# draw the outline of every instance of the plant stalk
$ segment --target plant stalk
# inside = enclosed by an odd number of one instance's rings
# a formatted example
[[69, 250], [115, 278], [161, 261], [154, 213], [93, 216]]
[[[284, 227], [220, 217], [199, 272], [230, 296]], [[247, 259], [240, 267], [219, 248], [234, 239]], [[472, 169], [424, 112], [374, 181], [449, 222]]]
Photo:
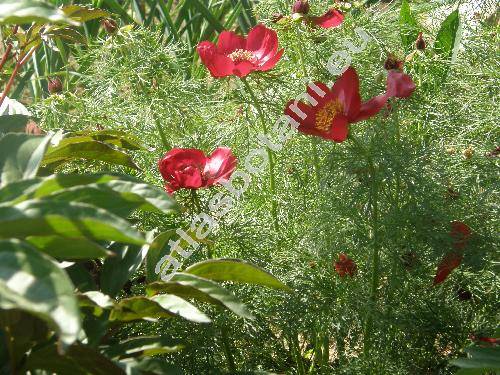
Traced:
[[[274, 230], [278, 231], [279, 227], [277, 213], [277, 203], [275, 199], [276, 195], [275, 163], [273, 155], [270, 149], [266, 147], [267, 152], [269, 161], [270, 183], [270, 191], [272, 196], [271, 205], [271, 212], [273, 219]], [[268, 133], [268, 131], [265, 118], [264, 113], [251, 87], [245, 78], [240, 78], [246, 90], [252, 99], [253, 105], [257, 111], [261, 122], [263, 131], [266, 136]]]

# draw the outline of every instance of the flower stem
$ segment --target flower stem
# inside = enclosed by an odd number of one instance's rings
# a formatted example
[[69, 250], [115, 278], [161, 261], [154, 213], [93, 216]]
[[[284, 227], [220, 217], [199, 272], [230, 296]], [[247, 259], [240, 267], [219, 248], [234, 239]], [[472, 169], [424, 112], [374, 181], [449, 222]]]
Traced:
[[[370, 291], [370, 310], [374, 310], [377, 300], [377, 294], [380, 276], [380, 254], [379, 231], [379, 187], [377, 175], [377, 169], [369, 151], [365, 153], [369, 166], [371, 178], [370, 185], [371, 183], [370, 191], [371, 213], [370, 219], [372, 248], [372, 273]], [[373, 311], [369, 311], [365, 324], [364, 333], [364, 354], [368, 355], [371, 348], [372, 341], [373, 321]]]
[[160, 120], [156, 119], [155, 120], [155, 124], [159, 133], [162, 144], [166, 150], [172, 149], [171, 148], [171, 146], [168, 141], [161, 125]]
[[[277, 213], [276, 190], [275, 167], [275, 163], [273, 155], [270, 149], [266, 148], [268, 156], [269, 161], [270, 183], [270, 191], [272, 196], [271, 201], [271, 212], [273, 219], [273, 224], [276, 231], [279, 229]], [[268, 131], [265, 118], [264, 113], [251, 87], [245, 78], [240, 78], [246, 90], [252, 99], [253, 105], [257, 111], [261, 122], [263, 131], [266, 136], [268, 133]]]
[[227, 329], [225, 326], [221, 327], [221, 335], [225, 354], [228, 366], [229, 372], [230, 374], [234, 374], [237, 373], [237, 369], [235, 363], [231, 348], [229, 341], [229, 338], [227, 333]]
[[[319, 185], [321, 177], [320, 172], [320, 167], [318, 151], [318, 141], [316, 137], [312, 137], [311, 141], [312, 143], [313, 162], [317, 184]], [[308, 74], [307, 67], [305, 61], [305, 55], [300, 36], [298, 32], [298, 38], [297, 49], [300, 63], [304, 77], [308, 79]]]

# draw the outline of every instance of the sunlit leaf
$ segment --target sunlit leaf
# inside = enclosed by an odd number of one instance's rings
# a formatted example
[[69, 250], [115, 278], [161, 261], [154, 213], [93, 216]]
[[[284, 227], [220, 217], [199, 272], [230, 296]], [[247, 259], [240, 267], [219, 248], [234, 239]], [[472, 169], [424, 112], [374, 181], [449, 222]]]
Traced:
[[57, 266], [48, 256], [17, 240], [1, 240], [0, 245], [0, 309], [19, 309], [33, 314], [46, 321], [58, 334], [62, 343], [71, 344], [76, 340], [81, 325], [78, 305], [73, 290], [73, 286], [66, 273]]
[[111, 358], [145, 357], [161, 354], [177, 352], [184, 348], [182, 341], [163, 336], [144, 336], [140, 337], [136, 337], [125, 340], [109, 347], [104, 347], [103, 350], [106, 355]]
[[221, 286], [214, 282], [197, 276], [183, 273], [176, 273], [170, 282], [156, 282], [147, 286], [147, 291], [150, 295], [158, 293], [167, 293], [179, 296], [185, 299], [192, 298], [199, 301], [206, 302], [226, 308], [238, 315], [250, 319], [255, 318], [245, 305], [241, 302], [230, 292]]
[[96, 19], [110, 17], [110, 13], [102, 9], [94, 8], [90, 8], [79, 5], [67, 5], [62, 7], [62, 10], [66, 16], [77, 22], [85, 22]]
[[264, 270], [252, 264], [242, 260], [234, 259], [212, 259], [197, 263], [187, 268], [184, 272], [215, 281], [231, 281], [241, 283], [261, 285], [277, 289], [281, 289], [290, 291], [290, 288], [285, 285], [271, 274]]
[[76, 23], [69, 19], [61, 10], [47, 2], [35, 0], [0, 0], [0, 23], [9, 24], [29, 24], [33, 22], [46, 23]]
[[58, 236], [44, 236], [40, 237], [34, 236], [26, 237], [26, 242], [30, 243], [39, 250], [51, 256], [60, 260], [68, 260], [91, 259], [106, 257], [113, 254], [94, 242], [83, 238], [70, 238]]
[[144, 240], [141, 234], [126, 221], [106, 211], [86, 204], [76, 203], [29, 200], [20, 203], [14, 206], [6, 206], [0, 207], [0, 238], [12, 237], [19, 238], [25, 238], [31, 236], [45, 236], [56, 235], [68, 238], [87, 238], [97, 240], [119, 241], [124, 243], [137, 244], [143, 244]]

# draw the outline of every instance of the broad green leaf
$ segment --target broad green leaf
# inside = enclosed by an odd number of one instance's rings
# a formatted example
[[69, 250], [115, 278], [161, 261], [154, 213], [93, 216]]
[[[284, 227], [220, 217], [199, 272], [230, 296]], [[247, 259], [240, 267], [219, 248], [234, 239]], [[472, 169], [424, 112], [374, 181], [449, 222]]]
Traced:
[[106, 355], [111, 358], [147, 357], [161, 354], [178, 352], [184, 348], [182, 341], [163, 336], [144, 336], [138, 337], [131, 338], [109, 347], [104, 347], [103, 350]]
[[104, 261], [100, 278], [101, 290], [112, 297], [116, 297], [130, 278], [140, 267], [146, 256], [149, 246], [123, 245], [116, 243], [111, 246], [110, 250], [114, 252], [115, 256], [109, 257]]
[[63, 7], [62, 6], [62, 10], [67, 17], [75, 21], [80, 22], [85, 22], [96, 19], [110, 17], [110, 13], [104, 10], [85, 7], [80, 5], [67, 5]]
[[412, 50], [418, 35], [420, 29], [417, 21], [415, 17], [412, 13], [408, 0], [403, 0], [401, 6], [399, 20], [400, 36], [404, 47], [406, 51]]
[[89, 291], [85, 293], [77, 294], [78, 299], [80, 307], [89, 307], [93, 309], [93, 315], [100, 317], [104, 310], [108, 310], [114, 307], [115, 303], [113, 299], [107, 295], [97, 291]]
[[201, 323], [209, 323], [211, 322], [210, 318], [193, 305], [182, 298], [174, 295], [167, 295], [163, 294], [155, 296], [151, 297], [151, 299], [159, 304], [163, 308], [173, 313], [190, 321]]
[[110, 316], [110, 321], [121, 321], [125, 322], [139, 320], [156, 321], [161, 318], [170, 318], [176, 315], [164, 309], [157, 303], [148, 298], [139, 296], [137, 297], [127, 298], [119, 301], [112, 310]]
[[443, 22], [437, 35], [436, 40], [434, 44], [434, 49], [436, 53], [446, 59], [451, 57], [453, 53], [454, 49], [460, 42], [460, 35], [459, 31], [460, 23], [460, 18], [458, 9], [450, 14]]
[[64, 355], [59, 355], [56, 345], [43, 346], [37, 350], [35, 350], [29, 355], [26, 363], [23, 369], [23, 374], [27, 371], [44, 370], [50, 373], [80, 375], [125, 375], [125, 371], [112, 361], [92, 347], [74, 343]]
[[144, 240], [141, 234], [136, 230], [125, 220], [101, 209], [88, 205], [79, 203], [57, 202], [34, 200], [28, 200], [13, 206], [0, 206], [0, 238], [14, 237], [19, 238], [25, 238], [31, 236], [45, 236], [56, 235], [68, 238], [86, 238], [98, 240], [116, 241], [133, 244], [143, 244]]
[[74, 44], [87, 44], [87, 40], [85, 36], [78, 31], [73, 28], [69, 27], [51, 26], [43, 30], [41, 36], [44, 41], [50, 41], [50, 39], [54, 39], [58, 38]]
[[43, 161], [43, 165], [49, 168], [54, 168], [68, 162], [81, 159], [88, 160], [102, 161], [110, 164], [126, 166], [135, 169], [139, 169], [130, 156], [123, 152], [106, 143], [100, 142], [88, 137], [81, 136], [79, 137], [71, 137], [62, 139], [57, 145], [51, 146], [47, 152]]
[[[27, 109], [24, 105], [20, 103], [16, 100], [6, 97], [0, 107], [0, 116], [14, 115], [18, 115], [31, 116], [30, 112]], [[1, 2], [0, 4], [0, 9], [1, 7]]]
[[220, 306], [225, 307], [239, 316], [250, 319], [254, 319], [254, 317], [244, 304], [237, 299], [233, 294], [216, 283], [212, 281], [193, 275], [182, 273], [176, 273], [170, 282], [156, 282], [147, 286], [147, 291], [149, 295], [160, 293], [167, 293], [175, 295], [185, 299], [192, 298], [196, 300], [209, 303]]
[[468, 358], [464, 358], [456, 359], [449, 362], [454, 365], [462, 368], [471, 369], [496, 370], [500, 370], [500, 347], [482, 347], [473, 346], [464, 350], [468, 353]]
[[59, 191], [76, 186], [92, 184], [99, 184], [114, 180], [136, 181], [141, 182], [129, 176], [116, 174], [95, 174], [91, 175], [81, 174], [56, 174], [47, 177], [21, 181], [10, 184], [0, 189], [0, 202], [11, 201], [18, 203], [25, 200], [44, 197]]
[[9, 24], [29, 24], [33, 22], [44, 23], [76, 23], [68, 19], [62, 11], [54, 6], [44, 1], [30, 0], [0, 0], [0, 23]]
[[80, 202], [90, 204], [107, 210], [119, 216], [126, 217], [135, 210], [171, 214], [179, 210], [177, 203], [164, 191], [147, 184], [140, 184], [128, 181], [115, 181], [104, 183], [73, 187], [50, 195], [45, 198], [55, 201]]
[[0, 116], [0, 134], [4, 133], [15, 132], [25, 132], [25, 128], [28, 122], [29, 117], [25, 115], [15, 114], [17, 115], [6, 115]]
[[271, 274], [264, 270], [252, 264], [242, 260], [234, 259], [213, 259], [197, 263], [187, 268], [184, 272], [190, 274], [214, 281], [231, 281], [241, 283], [261, 285], [277, 289], [281, 289], [290, 291], [290, 288], [285, 285]]
[[47, 256], [37, 251], [30, 246], [16, 240], [0, 241], [0, 309], [16, 309], [28, 312], [46, 321], [58, 334], [61, 341], [65, 344], [72, 344], [76, 339], [81, 326], [78, 304], [73, 291], [73, 286], [68, 276]]
[[51, 135], [43, 136], [34, 136], [18, 133], [9, 133], [0, 138], [0, 187], [19, 180], [24, 179], [32, 178], [36, 176], [41, 161], [51, 139]]
[[104, 143], [111, 144], [120, 148], [131, 150], [148, 150], [148, 148], [142, 143], [140, 139], [129, 133], [124, 131], [116, 130], [101, 130], [99, 131], [82, 131], [71, 133], [71, 136], [79, 136], [90, 137], [95, 140], [100, 141]]
[[168, 363], [164, 358], [152, 358], [146, 357], [139, 359], [127, 358], [120, 361], [119, 363], [125, 367], [128, 375], [141, 375], [145, 374], [152, 375], [150, 374], [161, 375], [182, 375], [185, 373], [176, 366]]
[[155, 237], [150, 246], [146, 258], [145, 262], [146, 274], [146, 281], [149, 283], [160, 280], [160, 275], [155, 273], [155, 269], [157, 264], [163, 256], [167, 255], [170, 251], [168, 243], [171, 239], [175, 239], [177, 235], [174, 230], [170, 230], [162, 233]]
[[69, 260], [92, 259], [106, 257], [113, 254], [96, 243], [85, 238], [72, 238], [57, 236], [53, 236], [31, 236], [26, 238], [26, 241], [41, 251], [51, 256], [60, 260]]

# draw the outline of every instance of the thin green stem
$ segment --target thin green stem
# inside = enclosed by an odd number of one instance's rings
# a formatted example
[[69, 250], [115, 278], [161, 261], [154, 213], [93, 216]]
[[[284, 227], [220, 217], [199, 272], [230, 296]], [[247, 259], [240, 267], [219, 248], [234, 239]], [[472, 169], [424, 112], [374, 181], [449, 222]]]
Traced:
[[221, 333], [224, 350], [228, 366], [229, 372], [230, 374], [234, 374], [237, 373], [237, 370], [229, 341], [229, 338], [227, 333], [227, 329], [224, 325], [221, 329]]
[[162, 144], [166, 150], [172, 149], [171, 148], [171, 146], [168, 141], [161, 125], [160, 120], [156, 119], [155, 120], [155, 124], [159, 133]]
[[[318, 186], [319, 186], [321, 178], [320, 169], [320, 164], [318, 150], [318, 141], [316, 137], [313, 137], [311, 140], [312, 145], [313, 161], [316, 179]], [[304, 77], [308, 79], [308, 75], [307, 66], [305, 60], [305, 55], [300, 36], [299, 31], [297, 34], [297, 49], [300, 63]]]
[[[275, 166], [274, 156], [269, 148], [266, 148], [268, 156], [269, 162], [270, 181], [271, 203], [271, 215], [272, 213], [274, 227], [277, 232], [279, 228], [277, 212], [276, 191]], [[250, 96], [252, 100], [254, 106], [258, 113], [262, 126], [263, 131], [266, 136], [268, 133], [265, 116], [261, 106], [258, 101], [251, 87], [246, 79], [242, 78], [241, 80], [247, 92]]]

